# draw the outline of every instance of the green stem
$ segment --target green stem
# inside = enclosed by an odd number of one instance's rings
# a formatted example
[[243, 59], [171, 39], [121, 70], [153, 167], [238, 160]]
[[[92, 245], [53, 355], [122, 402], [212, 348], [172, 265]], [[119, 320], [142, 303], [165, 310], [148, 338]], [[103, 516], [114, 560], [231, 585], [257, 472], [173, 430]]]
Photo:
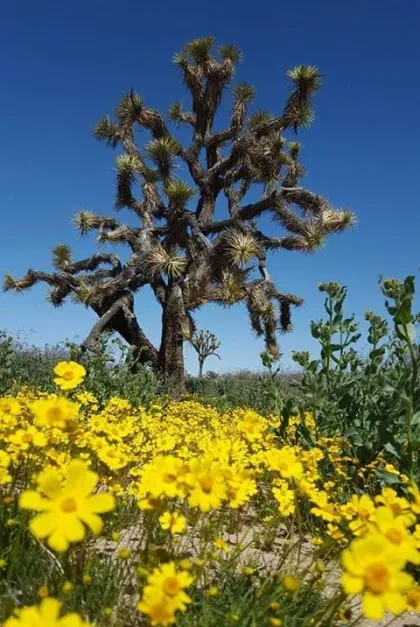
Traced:
[[410, 478], [413, 478], [413, 453], [412, 444], [413, 440], [412, 431], [412, 425], [414, 413], [414, 404], [413, 404], [418, 374], [418, 361], [416, 357], [414, 347], [406, 324], [404, 324], [404, 334], [410, 355], [412, 367], [412, 373], [406, 405], [406, 426], [408, 450], [408, 467]]

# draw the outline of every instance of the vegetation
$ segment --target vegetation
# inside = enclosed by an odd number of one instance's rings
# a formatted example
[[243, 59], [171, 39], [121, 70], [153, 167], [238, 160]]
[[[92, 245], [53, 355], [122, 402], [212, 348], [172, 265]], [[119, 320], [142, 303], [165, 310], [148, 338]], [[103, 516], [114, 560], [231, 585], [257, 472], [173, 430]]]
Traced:
[[[132, 351], [101, 339], [100, 347], [77, 364], [78, 347], [67, 345], [64, 361], [61, 352], [43, 351], [45, 363], [20, 350], [5, 334], [0, 343], [0, 535], [0, 619], [8, 627], [84, 627], [88, 624], [121, 626], [140, 625], [220, 626], [284, 625], [288, 627], [358, 625], [365, 619], [393, 618], [407, 611], [420, 611], [420, 500], [419, 419], [420, 412], [419, 351], [415, 341], [414, 278], [381, 280], [390, 322], [371, 312], [366, 313], [369, 354], [362, 356], [355, 349], [360, 334], [355, 317], [344, 315], [346, 289], [337, 283], [321, 284], [327, 319], [311, 323], [311, 333], [320, 343], [319, 359], [300, 352], [294, 356], [303, 374], [284, 377], [270, 351], [261, 354], [266, 374], [232, 378], [212, 376], [190, 381], [195, 393], [175, 402], [147, 365], [138, 364]], [[35, 383], [12, 380], [11, 373], [19, 374], [12, 361], [29, 357]], [[246, 389], [253, 389], [258, 411], [238, 404]], [[52, 359], [48, 381], [41, 379], [52, 354], [60, 360]], [[219, 395], [217, 386], [235, 391]]]
[[[90, 211], [80, 211], [75, 218], [75, 223], [82, 236], [97, 230], [99, 244], [126, 244], [130, 250], [130, 258], [124, 263], [115, 253], [98, 252], [88, 259], [74, 261], [69, 246], [61, 244], [53, 249], [54, 272], [29, 271], [18, 281], [7, 275], [4, 284], [6, 290], [24, 291], [40, 281], [50, 286], [48, 298], [54, 306], [61, 306], [68, 297], [94, 310], [98, 319], [82, 346], [87, 350], [94, 348], [104, 330], [116, 331], [135, 349], [139, 363], [150, 363], [156, 370], [173, 378], [181, 388], [184, 378], [183, 343], [194, 335], [194, 314], [199, 307], [211, 302], [229, 306], [242, 302], [247, 306], [253, 331], [265, 338], [266, 350], [277, 355], [277, 330], [290, 330], [290, 308], [301, 303], [300, 297], [278, 290], [266, 268], [267, 253], [280, 250], [312, 252], [321, 246], [327, 235], [341, 231], [354, 223], [354, 215], [348, 211], [335, 209], [322, 197], [301, 186], [304, 169], [300, 162], [300, 143], [286, 139], [286, 133], [309, 126], [313, 119], [312, 98], [322, 82], [316, 67], [301, 65], [287, 73], [293, 88], [280, 115], [258, 110], [248, 113], [256, 92], [250, 84], [237, 84], [232, 87], [233, 98], [231, 118], [226, 128], [217, 131], [214, 124], [226, 90], [231, 84], [242, 53], [235, 46], [222, 45], [214, 52], [214, 37], [193, 40], [174, 58], [191, 101], [191, 108], [186, 110], [179, 101], [170, 106], [167, 118], [176, 126], [172, 134], [160, 112], [145, 105], [142, 98], [133, 91], [124, 95], [115, 110], [115, 120], [103, 116], [95, 128], [95, 137], [113, 148], [119, 147], [124, 151], [116, 159], [117, 178], [115, 208], [131, 210], [137, 222], [136, 227], [121, 223], [113, 217], [97, 215]], [[162, 335], [159, 349], [152, 345], [141, 328], [141, 317], [135, 313], [133, 294], [149, 285], [162, 309]], [[282, 227], [282, 235], [274, 238], [259, 229], [260, 218], [269, 216]], [[177, 126], [183, 126], [191, 132], [191, 142], [185, 147], [176, 138]], [[137, 130], [145, 130], [151, 138], [141, 150], [136, 143]], [[221, 220], [216, 207], [223, 204], [224, 195], [229, 214]], [[247, 194], [252, 191], [257, 199], [247, 203]]]
[[198, 356], [199, 369], [198, 376], [201, 380], [203, 373], [204, 361], [211, 356], [221, 357], [216, 352], [220, 346], [221, 342], [216, 337], [216, 336], [208, 331], [201, 331], [199, 332], [195, 332], [190, 341]]

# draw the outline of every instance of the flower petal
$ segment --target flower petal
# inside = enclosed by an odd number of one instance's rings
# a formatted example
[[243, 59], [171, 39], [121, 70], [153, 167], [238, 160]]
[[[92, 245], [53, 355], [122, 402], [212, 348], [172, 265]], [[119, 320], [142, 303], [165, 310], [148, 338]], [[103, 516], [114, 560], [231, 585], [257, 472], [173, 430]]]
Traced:
[[66, 516], [62, 526], [63, 531], [70, 542], [79, 542], [83, 540], [86, 534], [85, 529], [82, 523], [76, 515], [72, 515], [70, 516]]
[[80, 512], [79, 515], [81, 520], [90, 528], [94, 535], [99, 535], [103, 528], [103, 523], [100, 517], [95, 514], [85, 511], [87, 512]]
[[387, 610], [394, 614], [399, 614], [403, 612], [406, 608], [406, 602], [405, 598], [401, 593], [395, 592], [387, 592], [383, 594], [383, 599], [385, 606]]
[[68, 469], [66, 487], [71, 490], [74, 490], [78, 492], [79, 496], [86, 496], [92, 493], [93, 490], [97, 484], [99, 478], [96, 472], [88, 470], [86, 463], [81, 460], [75, 460], [70, 463]]
[[106, 493], [101, 493], [90, 496], [86, 501], [86, 508], [92, 513], [103, 513], [111, 511], [115, 508], [115, 499], [112, 494]]
[[62, 604], [62, 603], [57, 600], [53, 598], [46, 598], [42, 600], [40, 607], [40, 615], [42, 619], [44, 619], [46, 625], [51, 624], [57, 620]]
[[61, 553], [67, 551], [69, 547], [69, 542], [62, 530], [57, 530], [48, 538], [48, 544], [51, 548], [57, 552]]
[[50, 535], [56, 529], [57, 525], [57, 518], [54, 512], [47, 512], [34, 517], [29, 524], [29, 528], [34, 535], [39, 539], [43, 539]]
[[377, 620], [381, 620], [384, 615], [384, 607], [383, 598], [379, 595], [375, 595], [369, 592], [365, 592], [363, 596], [363, 600], [362, 605], [364, 615], [368, 618]]
[[353, 576], [348, 573], [343, 573], [341, 579], [341, 583], [345, 593], [350, 595], [359, 594], [363, 589], [363, 579], [358, 577]]
[[51, 502], [41, 497], [39, 493], [33, 490], [29, 490], [24, 492], [23, 492], [19, 500], [19, 506], [23, 509], [30, 509], [42, 511], [51, 509], [52, 505]]

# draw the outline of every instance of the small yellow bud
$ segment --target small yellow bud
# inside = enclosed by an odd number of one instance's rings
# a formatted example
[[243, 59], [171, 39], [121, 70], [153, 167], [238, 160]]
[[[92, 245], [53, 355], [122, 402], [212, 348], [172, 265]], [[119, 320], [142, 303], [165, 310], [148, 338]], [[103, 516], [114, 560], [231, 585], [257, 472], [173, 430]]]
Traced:
[[269, 604], [269, 608], [272, 610], [278, 610], [280, 607], [280, 603], [276, 601], [274, 601]]
[[120, 532], [114, 531], [113, 531], [111, 535], [111, 537], [114, 542], [118, 542], [120, 540], [121, 536]]
[[43, 599], [49, 596], [49, 590], [47, 586], [44, 585], [40, 587], [37, 592], [39, 597]]
[[193, 564], [190, 559], [185, 558], [180, 560], [179, 564], [182, 570], [191, 570], [193, 566]]
[[131, 550], [126, 547], [122, 547], [118, 553], [118, 557], [122, 560], [127, 560], [130, 558], [131, 554]]
[[239, 622], [240, 618], [241, 617], [237, 614], [232, 614], [228, 616], [230, 617], [229, 618], [230, 622], [235, 623]]
[[276, 626], [278, 627], [282, 625], [283, 624], [281, 619], [276, 617], [269, 617], [268, 621], [270, 625]]
[[149, 571], [145, 568], [141, 566], [138, 566], [136, 569], [136, 573], [138, 577], [146, 577], [149, 575]]
[[107, 617], [111, 616], [113, 611], [111, 607], [105, 607], [103, 611], [103, 615]]
[[301, 582], [298, 578], [293, 575], [286, 575], [286, 576], [282, 578], [281, 583], [285, 590], [286, 590], [293, 593], [300, 589], [300, 585], [301, 587]]
[[197, 567], [203, 567], [205, 562], [204, 561], [203, 559], [199, 558], [197, 558], [194, 563]]
[[0, 568], [4, 568], [6, 565], [6, 560], [4, 559], [0, 559]]
[[63, 594], [68, 594], [72, 591], [73, 587], [73, 584], [69, 581], [67, 581], [63, 584], [61, 589]]
[[253, 575], [255, 571], [255, 569], [249, 566], [245, 566], [243, 570], [243, 574], [246, 575]]
[[83, 578], [82, 580], [85, 585], [87, 585], [91, 584], [92, 580], [92, 578], [89, 574], [85, 574], [84, 576], [83, 574]]
[[315, 564], [315, 571], [319, 573], [323, 573], [325, 570], [325, 563], [320, 560], [318, 560]]
[[206, 594], [210, 597], [214, 597], [218, 596], [219, 592], [219, 588], [218, 590], [217, 586], [210, 586], [208, 589]]

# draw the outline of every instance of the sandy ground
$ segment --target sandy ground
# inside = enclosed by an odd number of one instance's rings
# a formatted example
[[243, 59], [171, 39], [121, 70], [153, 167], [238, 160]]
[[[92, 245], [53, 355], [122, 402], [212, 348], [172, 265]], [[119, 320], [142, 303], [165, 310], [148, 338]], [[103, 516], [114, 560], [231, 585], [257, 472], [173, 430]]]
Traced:
[[[100, 553], [111, 555], [116, 554], [121, 547], [129, 547], [133, 552], [140, 547], [139, 536], [139, 530], [135, 527], [124, 531], [118, 544], [109, 540], [99, 540], [96, 545], [96, 550]], [[358, 627], [420, 627], [420, 613], [406, 613], [400, 617], [394, 617], [390, 616], [381, 621], [364, 620], [358, 624]], [[253, 548], [246, 548], [241, 557], [244, 562], [258, 562], [266, 567], [274, 564], [278, 557], [276, 553]], [[300, 567], [302, 568], [312, 560], [313, 547], [311, 542], [303, 543]], [[330, 572], [326, 576], [326, 590], [336, 590], [339, 574], [338, 570]], [[236, 543], [237, 539], [235, 535], [226, 535], [225, 540], [233, 547]], [[247, 542], [252, 541], [254, 534], [253, 530], [249, 528], [246, 534], [246, 538]], [[194, 542], [193, 538], [183, 536], [184, 541], [191, 546], [191, 541]], [[361, 612], [353, 610], [355, 618]], [[280, 537], [277, 541], [280, 545], [282, 541]]]

